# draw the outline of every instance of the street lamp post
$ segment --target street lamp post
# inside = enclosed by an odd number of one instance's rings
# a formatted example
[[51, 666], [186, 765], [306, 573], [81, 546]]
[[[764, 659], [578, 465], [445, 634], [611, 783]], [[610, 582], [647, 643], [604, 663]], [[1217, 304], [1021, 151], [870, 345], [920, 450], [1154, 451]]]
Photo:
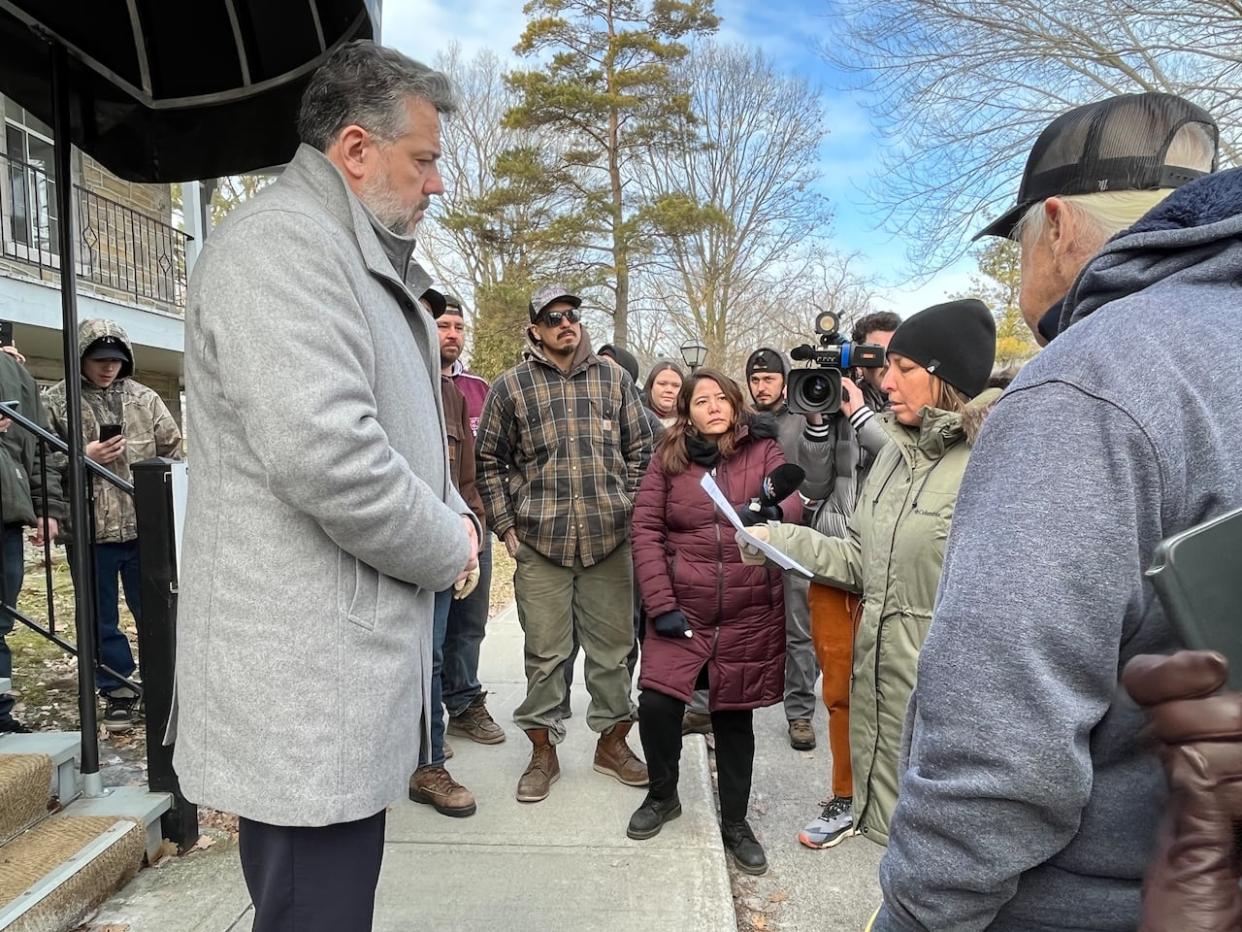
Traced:
[[702, 366], [706, 361], [708, 351], [706, 346], [700, 342], [696, 340], [683, 343], [681, 347], [681, 354], [684, 361], [692, 373]]

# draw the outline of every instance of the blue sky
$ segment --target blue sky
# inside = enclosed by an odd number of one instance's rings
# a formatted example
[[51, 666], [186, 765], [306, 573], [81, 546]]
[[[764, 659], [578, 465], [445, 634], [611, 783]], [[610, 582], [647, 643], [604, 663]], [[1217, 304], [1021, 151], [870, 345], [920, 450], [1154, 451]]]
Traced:
[[[879, 141], [860, 98], [832, 89], [844, 82], [816, 53], [816, 43], [827, 38], [830, 25], [819, 11], [826, 9], [828, 0], [716, 0], [716, 12], [722, 17], [721, 39], [762, 47], [780, 67], [825, 88], [825, 104], [830, 130], [823, 150], [824, 174], [823, 190], [835, 207], [833, 238], [840, 251], [859, 254], [862, 267], [880, 282], [881, 304], [905, 315], [943, 299], [947, 294], [965, 288], [973, 264], [967, 259], [928, 280], [912, 280], [906, 267], [904, 243], [878, 228], [875, 211], [869, 207], [860, 188], [868, 181]], [[456, 39], [467, 55], [486, 47], [508, 57], [524, 26], [521, 0], [384, 0], [383, 40], [415, 58], [428, 61], [447, 43]]]

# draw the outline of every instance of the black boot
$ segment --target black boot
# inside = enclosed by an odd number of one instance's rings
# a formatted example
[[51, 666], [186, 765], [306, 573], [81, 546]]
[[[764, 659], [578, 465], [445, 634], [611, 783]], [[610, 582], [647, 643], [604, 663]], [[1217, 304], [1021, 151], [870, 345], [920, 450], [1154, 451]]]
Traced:
[[644, 801], [631, 817], [627, 830], [627, 836], [632, 839], [643, 840], [651, 838], [659, 833], [664, 823], [680, 816], [682, 812], [678, 796], [674, 795], [667, 799], [655, 799], [649, 793]]
[[725, 847], [739, 869], [748, 874], [759, 875], [766, 873], [768, 867], [764, 851], [747, 822], [743, 820], [738, 822], [726, 822], [722, 824], [722, 836]]

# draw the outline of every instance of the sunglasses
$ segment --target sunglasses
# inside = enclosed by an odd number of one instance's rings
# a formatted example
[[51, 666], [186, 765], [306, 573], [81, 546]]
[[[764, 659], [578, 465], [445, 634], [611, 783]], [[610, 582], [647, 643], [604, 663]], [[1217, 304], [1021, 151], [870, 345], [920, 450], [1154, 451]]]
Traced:
[[580, 319], [580, 313], [575, 308], [567, 311], [563, 311], [549, 312], [543, 315], [541, 319], [551, 326], [556, 327], [560, 326], [562, 322], [567, 320], [571, 324], [577, 324]]

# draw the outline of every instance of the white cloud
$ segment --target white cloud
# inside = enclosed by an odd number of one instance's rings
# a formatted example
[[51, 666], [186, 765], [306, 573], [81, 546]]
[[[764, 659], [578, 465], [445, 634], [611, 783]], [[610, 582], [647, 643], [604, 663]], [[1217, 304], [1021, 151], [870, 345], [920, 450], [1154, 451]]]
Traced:
[[381, 34], [385, 43], [420, 61], [429, 62], [452, 41], [459, 42], [467, 59], [484, 48], [493, 50], [504, 59], [513, 58], [512, 49], [520, 37], [525, 25], [522, 4], [513, 0], [472, 0], [454, 3], [449, 0], [386, 0], [383, 7]]

